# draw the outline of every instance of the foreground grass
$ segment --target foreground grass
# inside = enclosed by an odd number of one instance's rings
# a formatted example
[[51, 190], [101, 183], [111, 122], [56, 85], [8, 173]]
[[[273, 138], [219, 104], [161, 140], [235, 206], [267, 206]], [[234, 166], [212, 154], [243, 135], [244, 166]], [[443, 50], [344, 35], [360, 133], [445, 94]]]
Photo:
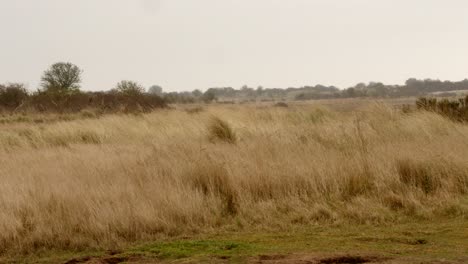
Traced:
[[285, 232], [270, 233], [266, 232], [242, 232], [198, 235], [198, 236], [169, 239], [157, 242], [132, 246], [114, 251], [112, 257], [107, 251], [81, 252], [55, 252], [47, 251], [34, 255], [18, 257], [11, 256], [0, 259], [0, 261], [8, 263], [73, 263], [178, 263], [244, 263], [249, 262], [266, 263], [270, 260], [284, 261], [280, 263], [296, 263], [295, 260], [320, 260], [336, 258], [345, 256], [364, 259], [371, 258], [390, 263], [435, 263], [440, 260], [449, 263], [465, 263], [468, 259], [468, 222], [464, 219], [456, 219], [448, 221], [443, 219], [435, 219], [435, 221], [425, 221], [414, 223], [406, 223], [378, 226], [366, 225], [311, 226], [304, 228], [298, 228]]
[[59, 119], [42, 123], [30, 122], [8, 122], [0, 125], [0, 255], [26, 255], [49, 251], [86, 252], [107, 249], [127, 249], [136, 243], [156, 241], [171, 241], [178, 237], [189, 237], [196, 241], [213, 241], [201, 246], [210, 249], [220, 238], [198, 237], [202, 234], [245, 234], [236, 241], [226, 241], [223, 245], [230, 248], [229, 243], [239, 243], [240, 256], [250, 249], [241, 246], [252, 237], [247, 233], [262, 234], [283, 233], [321, 226], [369, 226], [388, 227], [410, 222], [442, 222], [468, 218], [468, 125], [456, 123], [434, 113], [420, 112], [405, 114], [385, 104], [375, 104], [358, 110], [340, 112], [313, 105], [292, 105], [286, 109], [262, 105], [209, 106], [204, 108], [164, 110], [144, 115], [112, 115], [93, 118], [67, 120]]

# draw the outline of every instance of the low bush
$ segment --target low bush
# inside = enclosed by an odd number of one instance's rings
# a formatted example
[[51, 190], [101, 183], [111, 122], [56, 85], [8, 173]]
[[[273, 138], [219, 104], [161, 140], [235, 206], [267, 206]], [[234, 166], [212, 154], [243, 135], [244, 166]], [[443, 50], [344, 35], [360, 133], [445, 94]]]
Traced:
[[135, 93], [115, 91], [105, 92], [84, 92], [76, 91], [72, 93], [61, 93], [50, 91], [45, 91], [39, 90], [29, 95], [23, 85], [19, 84], [10, 84], [8, 85], [0, 85], [0, 110], [8, 112], [16, 111], [29, 112], [71, 113], [77, 113], [85, 111], [89, 109], [102, 113], [109, 113], [122, 112], [126, 113], [137, 112], [148, 112], [157, 108], [163, 108], [167, 106], [165, 100], [157, 95], [144, 93]]
[[426, 97], [419, 98], [416, 102], [416, 107], [421, 110], [436, 112], [453, 120], [460, 121], [468, 121], [468, 96], [464, 97], [466, 98], [461, 98], [457, 100], [453, 100], [445, 99], [439, 100], [436, 98], [424, 98]]
[[97, 110], [102, 113], [107, 112], [147, 112], [155, 108], [166, 107], [166, 100], [158, 95], [159, 93], [145, 93], [144, 87], [137, 82], [124, 80], [118, 83], [113, 90], [106, 92], [84, 92], [80, 90], [81, 76], [83, 71], [77, 66], [68, 62], [59, 62], [52, 65], [44, 73], [41, 79], [40, 89], [33, 93], [28, 93], [23, 84], [0, 84], [0, 111], [9, 113], [17, 111], [26, 112], [77, 113], [87, 109], [92, 109]]
[[28, 97], [28, 93], [23, 84], [13, 84], [1, 85], [0, 83], [0, 108], [3, 108], [7, 110], [14, 110], [16, 109], [23, 104]]

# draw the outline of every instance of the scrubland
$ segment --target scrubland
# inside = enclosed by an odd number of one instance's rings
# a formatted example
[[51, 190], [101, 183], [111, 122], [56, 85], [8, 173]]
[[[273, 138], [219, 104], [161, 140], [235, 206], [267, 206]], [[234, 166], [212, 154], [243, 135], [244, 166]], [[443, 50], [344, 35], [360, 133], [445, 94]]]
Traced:
[[379, 226], [422, 221], [468, 221], [468, 126], [427, 111], [404, 113], [396, 107], [380, 102], [371, 102], [346, 111], [318, 104], [291, 105], [287, 108], [258, 104], [236, 105], [182, 106], [140, 115], [89, 115], [70, 119], [42, 117], [46, 122], [13, 121], [16, 117], [5, 117], [0, 128], [0, 249], [5, 253], [27, 254], [41, 249], [60, 250], [79, 250], [119, 248], [137, 242], [152, 241], [163, 238], [222, 232], [286, 232], [295, 228], [331, 225], [348, 226], [360, 225]]

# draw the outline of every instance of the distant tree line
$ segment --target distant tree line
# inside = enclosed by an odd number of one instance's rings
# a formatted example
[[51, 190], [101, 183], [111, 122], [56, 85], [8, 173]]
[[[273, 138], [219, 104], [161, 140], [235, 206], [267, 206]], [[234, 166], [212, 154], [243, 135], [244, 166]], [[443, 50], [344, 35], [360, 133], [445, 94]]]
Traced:
[[395, 97], [424, 96], [436, 92], [451, 92], [459, 90], [468, 90], [468, 79], [458, 82], [443, 81], [430, 79], [420, 80], [412, 78], [406, 81], [404, 85], [385, 85], [382, 83], [376, 82], [372, 82], [368, 84], [361, 83], [342, 91], [341, 96], [346, 98], [347, 97], [378, 97], [382, 98]]
[[168, 102], [173, 103], [213, 102], [214, 101], [222, 102], [239, 101], [263, 101], [286, 100], [306, 100], [327, 99], [350, 98], [393, 98], [413, 96], [416, 97], [425, 96], [435, 92], [441, 92], [441, 95], [454, 96], [454, 91], [461, 90], [468, 90], [468, 79], [458, 82], [443, 81], [427, 79], [423, 80], [413, 79], [409, 79], [402, 85], [386, 85], [380, 82], [360, 83], [352, 87], [341, 90], [334, 86], [325, 86], [321, 85], [311, 86], [307, 86], [296, 88], [292, 87], [284, 89], [280, 88], [265, 88], [261, 86], [254, 88], [244, 86], [239, 89], [228, 87], [221, 87], [209, 88], [203, 93], [198, 90], [191, 92], [177, 92], [165, 93], [164, 97]]
[[61, 62], [53, 65], [45, 71], [41, 79], [41, 86], [37, 91], [31, 92], [27, 91], [24, 85], [18, 83], [0, 84], [0, 111], [15, 111], [32, 110], [37, 111], [74, 112], [89, 108], [94, 108], [104, 112], [116, 112], [149, 111], [155, 108], [160, 108], [173, 103], [209, 103], [213, 102], [228, 103], [247, 101], [303, 100], [368, 97], [373, 98], [389, 98], [413, 96], [419, 97], [438, 92], [444, 95], [455, 95], [452, 91], [463, 90], [468, 90], [468, 79], [458, 82], [443, 81], [427, 79], [423, 80], [413, 79], [407, 80], [404, 85], [386, 85], [380, 82], [360, 83], [352, 87], [342, 90], [334, 86], [326, 86], [320, 85], [295, 88], [291, 87], [286, 89], [276, 88], [265, 88], [261, 86], [254, 88], [245, 85], [238, 90], [231, 87], [219, 87], [209, 88], [204, 92], [197, 90], [190, 92], [164, 92], [162, 86], [154, 85], [147, 90], [137, 82], [126, 80], [118, 82], [114, 88], [108, 91], [94, 92], [87, 92], [80, 90], [82, 71], [77, 65]]

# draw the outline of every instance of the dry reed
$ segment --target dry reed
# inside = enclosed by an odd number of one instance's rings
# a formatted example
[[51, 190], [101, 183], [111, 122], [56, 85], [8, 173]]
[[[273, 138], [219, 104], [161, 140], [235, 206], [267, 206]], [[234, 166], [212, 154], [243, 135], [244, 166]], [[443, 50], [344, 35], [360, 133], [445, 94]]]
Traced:
[[[253, 106], [211, 106], [195, 115], [180, 110], [165, 110], [143, 115], [111, 115], [93, 119], [81, 119], [40, 124], [11, 122], [0, 126], [0, 250], [26, 253], [44, 248], [67, 249], [112, 248], [136, 241], [156, 239], [160, 237], [211, 231], [249, 229], [275, 230], [319, 223], [389, 223], [406, 218], [467, 217], [466, 195], [468, 191], [468, 126], [450, 121], [434, 113], [418, 112], [407, 115], [381, 104], [357, 112], [339, 113], [307, 105], [284, 108]], [[210, 141], [211, 134], [219, 134], [221, 139], [235, 144], [224, 144], [220, 140]], [[221, 118], [213, 122], [213, 114]]]

